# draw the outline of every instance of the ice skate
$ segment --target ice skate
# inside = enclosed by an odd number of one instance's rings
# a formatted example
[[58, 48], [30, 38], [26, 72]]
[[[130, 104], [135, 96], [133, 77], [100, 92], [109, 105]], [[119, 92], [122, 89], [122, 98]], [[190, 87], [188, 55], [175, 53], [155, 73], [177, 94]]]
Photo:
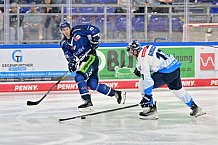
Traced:
[[[122, 95], [124, 98], [126, 95], [126, 91], [123, 95], [122, 92], [123, 91], [115, 91], [115, 96], [117, 100], [118, 104], [120, 104], [123, 98], [122, 99]], [[125, 102], [125, 97], [124, 100], [123, 105]]]
[[190, 114], [191, 116], [198, 117], [203, 115], [207, 113], [203, 111], [201, 107], [197, 106], [194, 102], [191, 108], [192, 110], [192, 112]]
[[93, 106], [93, 105], [90, 99], [89, 100], [85, 100], [85, 103], [82, 104], [78, 106], [79, 111], [82, 112], [90, 112], [94, 111]]
[[156, 102], [153, 106], [145, 107], [143, 111], [139, 113], [140, 118], [139, 116], [139, 118], [145, 120], [154, 120], [158, 119], [157, 111]]

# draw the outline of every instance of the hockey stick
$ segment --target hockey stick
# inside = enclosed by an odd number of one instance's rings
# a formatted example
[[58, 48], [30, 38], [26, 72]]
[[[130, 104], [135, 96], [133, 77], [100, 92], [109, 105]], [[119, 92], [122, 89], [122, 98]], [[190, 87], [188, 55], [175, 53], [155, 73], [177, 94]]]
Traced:
[[102, 111], [94, 112], [95, 113], [90, 113], [82, 115], [80, 115], [72, 117], [67, 118], [59, 119], [59, 122], [70, 120], [78, 118], [85, 119], [86, 116], [91, 116], [105, 113], [112, 112], [125, 109], [135, 107], [139, 105], [140, 104], [133, 104], [135, 105], [130, 105], [122, 107], [111, 109], [106, 110]]
[[[51, 91], [65, 78], [70, 71], [67, 71], [64, 76], [63, 76], [58, 80], [59, 81], [55, 83], [52, 88], [48, 91], [47, 92], [41, 99], [35, 102], [31, 101], [27, 101], [27, 105], [30, 106], [34, 105], [38, 105], [50, 92]], [[80, 62], [81, 61], [86, 57], [91, 50], [90, 48], [86, 53], [87, 54], [85, 54], [80, 58], [79, 59], [77, 62], [78, 65]]]
[[50, 92], [51, 91], [65, 78], [70, 71], [68, 71], [64, 74], [65, 75], [61, 77], [58, 81], [58, 82], [55, 83], [52, 88], [48, 91], [47, 92], [41, 99], [35, 102], [33, 101], [27, 101], [27, 105], [30, 106], [34, 105], [38, 105]]

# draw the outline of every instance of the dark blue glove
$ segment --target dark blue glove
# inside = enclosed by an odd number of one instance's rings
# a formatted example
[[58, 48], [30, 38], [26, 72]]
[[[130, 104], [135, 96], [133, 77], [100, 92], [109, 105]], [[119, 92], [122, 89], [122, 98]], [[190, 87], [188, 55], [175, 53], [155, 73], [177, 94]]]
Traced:
[[139, 72], [137, 68], [135, 68], [134, 73], [136, 76], [141, 77], [141, 75], [140, 70]]
[[90, 41], [90, 45], [91, 49], [95, 50], [96, 49], [98, 48], [99, 44], [99, 39], [100, 39], [99, 35], [95, 35], [95, 37], [94, 35]]
[[149, 107], [150, 101], [148, 98], [143, 97], [141, 101], [140, 100], [140, 104], [142, 108]]
[[92, 50], [94, 50], [98, 48], [99, 44], [99, 42], [91, 42], [90, 46]]
[[145, 94], [140, 103], [141, 107], [143, 108], [152, 106], [154, 104], [153, 100], [152, 95], [147, 95]]
[[75, 63], [69, 62], [68, 64], [68, 68], [70, 72], [72, 72], [76, 71], [76, 68]]

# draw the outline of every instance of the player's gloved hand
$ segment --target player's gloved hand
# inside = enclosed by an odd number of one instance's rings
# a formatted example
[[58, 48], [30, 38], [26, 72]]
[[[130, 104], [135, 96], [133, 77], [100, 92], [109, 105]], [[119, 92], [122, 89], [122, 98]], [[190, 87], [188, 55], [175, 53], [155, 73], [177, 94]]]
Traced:
[[140, 70], [139, 72], [137, 68], [135, 68], [134, 73], [136, 76], [141, 77], [141, 75]]
[[76, 71], [76, 68], [75, 63], [71, 62], [68, 63], [68, 68], [70, 72], [72, 72]]
[[95, 50], [96, 49], [98, 48], [99, 44], [99, 39], [100, 39], [99, 35], [95, 35], [95, 37], [94, 35], [90, 41], [90, 45], [91, 49]]
[[90, 46], [92, 50], [94, 50], [98, 48], [99, 44], [99, 42], [97, 41], [90, 41]]

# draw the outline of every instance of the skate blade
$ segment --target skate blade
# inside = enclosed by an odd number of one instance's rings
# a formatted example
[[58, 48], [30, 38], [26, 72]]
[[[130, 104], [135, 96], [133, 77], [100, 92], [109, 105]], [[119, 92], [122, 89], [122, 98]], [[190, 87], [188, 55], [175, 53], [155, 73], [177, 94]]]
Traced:
[[202, 116], [206, 114], [206, 112], [201, 112], [197, 114], [196, 113], [195, 118]]
[[158, 119], [158, 115], [150, 115], [148, 116], [140, 116], [139, 118], [143, 120], [157, 120]]
[[93, 112], [94, 111], [93, 107], [88, 107], [84, 108], [78, 108], [79, 112]]

